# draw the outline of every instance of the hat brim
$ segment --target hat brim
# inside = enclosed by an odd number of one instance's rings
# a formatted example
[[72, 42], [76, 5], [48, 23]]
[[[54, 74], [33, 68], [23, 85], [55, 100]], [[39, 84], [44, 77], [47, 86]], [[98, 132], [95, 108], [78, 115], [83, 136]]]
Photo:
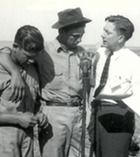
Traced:
[[87, 18], [83, 18], [80, 20], [81, 19], [74, 21], [72, 21], [66, 24], [61, 24], [59, 21], [57, 22], [53, 25], [52, 24], [52, 28], [57, 29], [63, 28], [69, 26], [74, 25], [80, 23], [88, 23], [92, 21], [93, 20], [91, 20]]

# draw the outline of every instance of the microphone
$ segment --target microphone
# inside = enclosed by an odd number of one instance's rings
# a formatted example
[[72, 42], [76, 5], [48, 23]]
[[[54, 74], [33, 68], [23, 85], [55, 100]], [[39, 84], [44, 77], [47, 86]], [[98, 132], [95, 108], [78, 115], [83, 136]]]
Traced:
[[80, 61], [80, 68], [82, 69], [83, 73], [88, 73], [88, 72], [91, 68], [91, 60], [87, 58], [81, 58]]
[[92, 57], [90, 53], [91, 52], [84, 52], [82, 57], [81, 55], [80, 58], [80, 67], [82, 70], [84, 75], [87, 75], [91, 69], [93, 55], [92, 53]]

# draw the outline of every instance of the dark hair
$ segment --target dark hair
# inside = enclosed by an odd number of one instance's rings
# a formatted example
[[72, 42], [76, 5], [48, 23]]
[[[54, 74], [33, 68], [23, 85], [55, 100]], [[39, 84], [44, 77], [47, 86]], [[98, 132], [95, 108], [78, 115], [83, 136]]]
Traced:
[[114, 23], [116, 27], [117, 31], [119, 31], [123, 36], [124, 34], [125, 38], [126, 41], [132, 37], [134, 30], [134, 26], [132, 22], [127, 18], [123, 16], [120, 15], [112, 16], [113, 15], [109, 16], [104, 20], [107, 21]]
[[34, 52], [41, 51], [44, 47], [44, 41], [43, 37], [41, 33], [38, 29], [33, 26], [27, 25], [24, 26], [18, 29], [16, 34], [15, 37], [13, 46], [15, 47], [17, 46], [24, 49], [25, 50], [29, 52]]

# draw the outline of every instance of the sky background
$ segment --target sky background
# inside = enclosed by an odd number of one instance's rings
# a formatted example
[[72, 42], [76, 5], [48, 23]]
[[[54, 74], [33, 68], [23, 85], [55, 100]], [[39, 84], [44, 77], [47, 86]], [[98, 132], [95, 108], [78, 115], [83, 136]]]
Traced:
[[19, 27], [29, 24], [39, 28], [39, 29], [43, 35], [45, 40], [48, 41], [53, 40], [57, 35], [57, 30], [50, 27], [59, 20], [57, 14], [58, 12], [68, 8], [72, 8], [81, 7], [84, 16], [88, 18], [92, 19], [92, 22], [87, 24], [86, 31], [81, 44], [96, 44], [101, 41], [101, 34], [105, 23], [104, 20], [107, 16], [111, 15], [115, 15], [119, 14], [128, 17], [132, 21], [135, 27], [135, 31], [133, 37], [127, 42], [127, 46], [140, 46], [140, 13], [139, 0], [83, 0], [0, 0], [0, 41], [11, 40], [13, 41], [16, 32]]

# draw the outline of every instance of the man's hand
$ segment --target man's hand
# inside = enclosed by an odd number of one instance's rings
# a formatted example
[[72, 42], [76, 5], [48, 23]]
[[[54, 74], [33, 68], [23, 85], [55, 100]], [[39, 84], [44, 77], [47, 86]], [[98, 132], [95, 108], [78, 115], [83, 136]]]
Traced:
[[11, 81], [11, 89], [12, 87], [11, 96], [11, 101], [15, 102], [19, 102], [18, 101], [23, 99], [25, 95], [25, 83], [20, 73], [21, 72], [14, 72], [16, 73], [12, 74]]
[[39, 126], [43, 129], [46, 129], [48, 125], [49, 124], [48, 119], [46, 115], [42, 113], [38, 113], [36, 116], [37, 120], [38, 118], [38, 122]]
[[19, 67], [13, 62], [11, 58], [10, 53], [12, 50], [9, 48], [5, 48], [2, 50], [6, 53], [2, 53], [1, 51], [0, 56], [0, 65], [2, 66], [10, 73], [11, 77], [11, 89], [12, 87], [11, 96], [11, 101], [16, 102], [17, 102], [23, 98], [25, 94], [25, 84], [20, 73]]
[[16, 116], [18, 116], [18, 123], [21, 127], [26, 128], [35, 126], [38, 122], [37, 116], [36, 118], [32, 113], [26, 112], [24, 113], [20, 113]]

